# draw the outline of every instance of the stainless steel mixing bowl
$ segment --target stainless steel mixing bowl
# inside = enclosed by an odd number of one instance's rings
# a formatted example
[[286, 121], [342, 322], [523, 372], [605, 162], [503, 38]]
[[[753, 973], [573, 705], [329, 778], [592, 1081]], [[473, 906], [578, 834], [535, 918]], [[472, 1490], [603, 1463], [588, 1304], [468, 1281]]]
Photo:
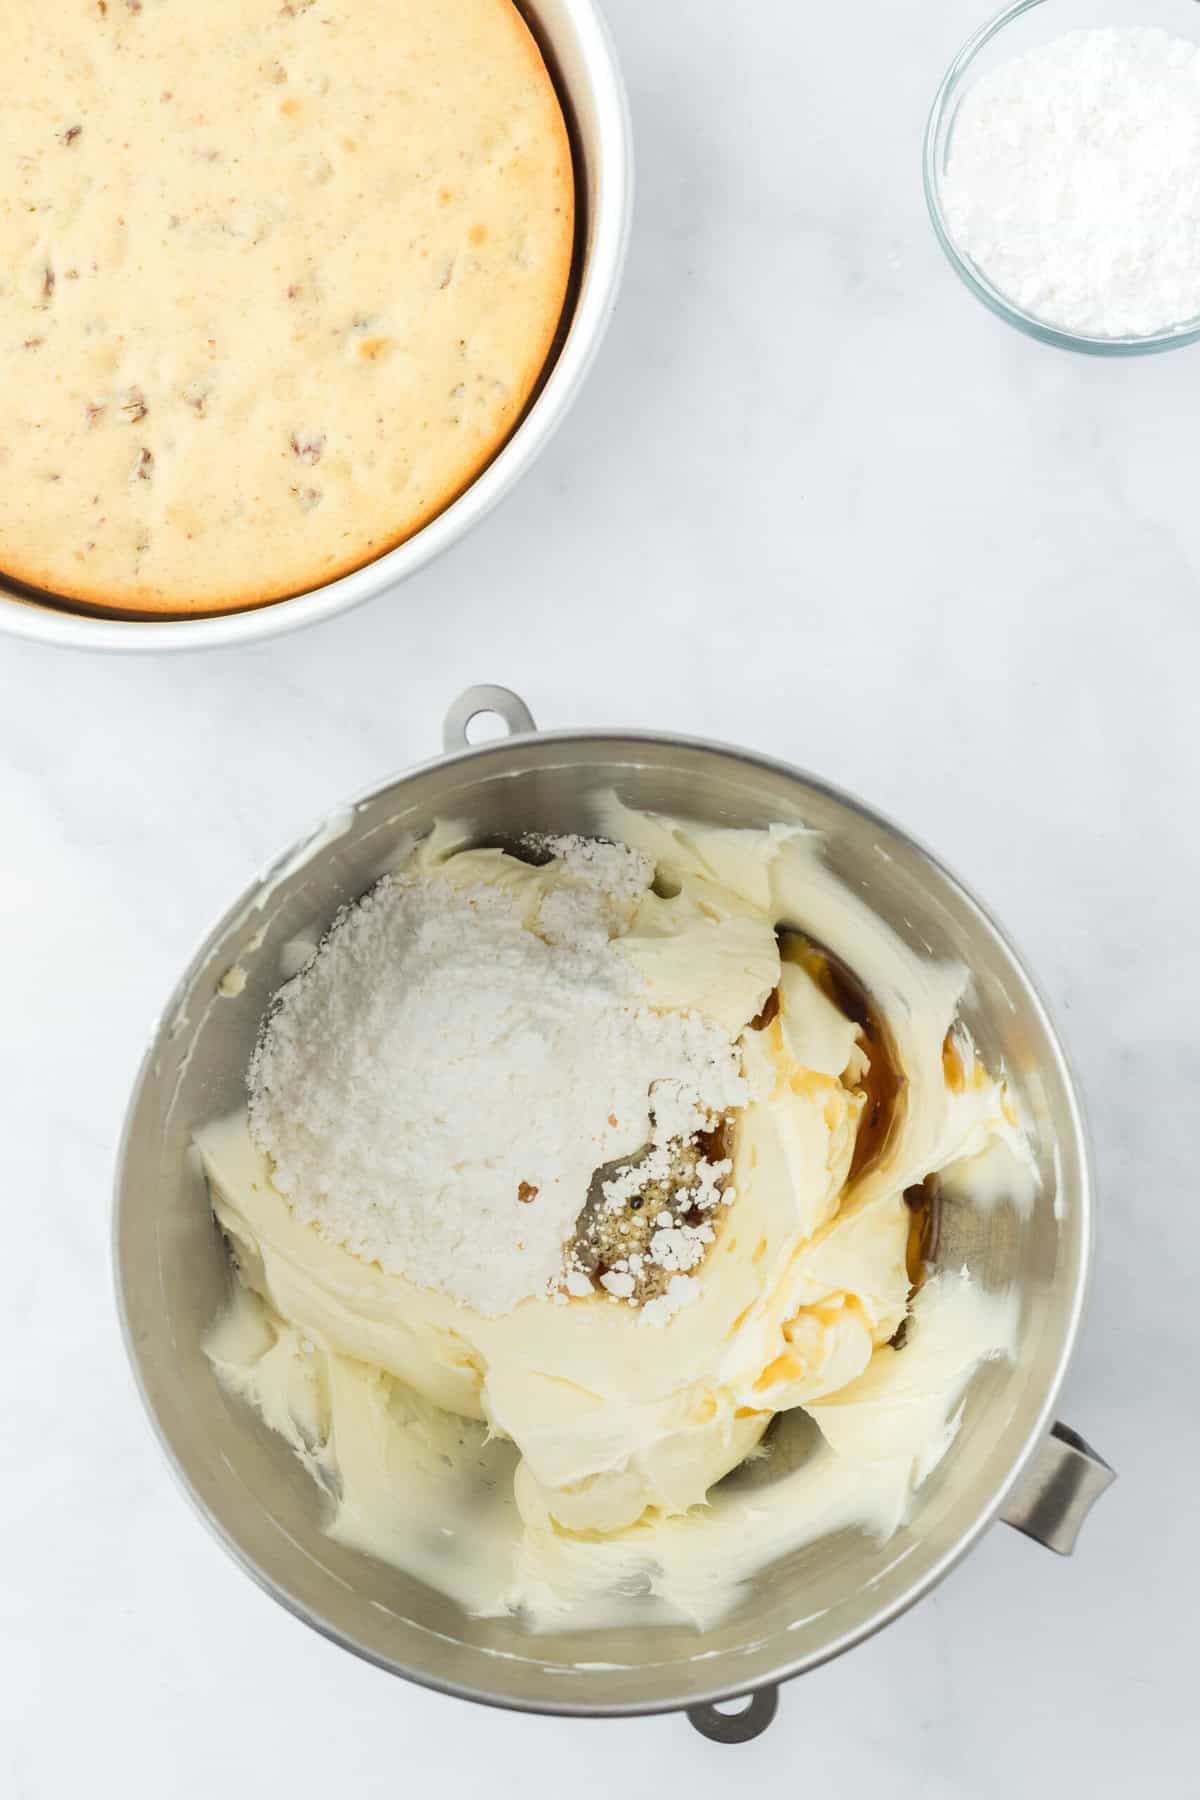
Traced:
[[[1018, 955], [977, 901], [920, 846], [850, 798], [787, 766], [709, 742], [608, 732], [536, 733], [524, 704], [502, 689], [471, 689], [446, 719], [447, 756], [393, 781], [344, 811], [252, 885], [212, 933], [188, 969], [155, 1034], [131, 1102], [116, 1176], [116, 1282], [130, 1356], [152, 1421], [187, 1491], [225, 1546], [267, 1591], [320, 1632], [391, 1671], [462, 1697], [535, 1712], [615, 1715], [686, 1708], [699, 1729], [727, 1741], [751, 1736], [771, 1720], [777, 1684], [854, 1645], [929, 1591], [998, 1515], [1066, 1551], [1084, 1511], [1112, 1474], [1074, 1434], [1049, 1425], [1085, 1299], [1093, 1202], [1081, 1109], [1059, 1041]], [[196, 1127], [242, 1101], [244, 1072], [262, 1011], [281, 979], [281, 954], [364, 890], [436, 816], [471, 820], [481, 840], [511, 839], [526, 831], [588, 831], [588, 795], [611, 786], [630, 804], [733, 827], [803, 822], [825, 833], [831, 865], [914, 947], [968, 964], [974, 976], [966, 1017], [987, 1062], [1006, 1065], [1031, 1120], [1044, 1188], [1033, 1210], [943, 1208], [940, 1258], [969, 1266], [989, 1285], [1015, 1284], [1022, 1302], [1018, 1357], [979, 1371], [952, 1451], [919, 1493], [912, 1520], [883, 1546], [852, 1529], [786, 1556], [748, 1585], [735, 1609], [710, 1631], [632, 1621], [621, 1629], [529, 1636], [513, 1620], [475, 1619], [410, 1577], [323, 1536], [318, 1489], [283, 1442], [215, 1382], [201, 1340], [229, 1294], [230, 1274], [190, 1141]], [[477, 712], [497, 711], [514, 735], [470, 749], [465, 729]], [[792, 1437], [784, 1417], [763, 1479], [787, 1467]], [[752, 1692], [753, 1706], [736, 1716], [716, 1711], [714, 1702]]]

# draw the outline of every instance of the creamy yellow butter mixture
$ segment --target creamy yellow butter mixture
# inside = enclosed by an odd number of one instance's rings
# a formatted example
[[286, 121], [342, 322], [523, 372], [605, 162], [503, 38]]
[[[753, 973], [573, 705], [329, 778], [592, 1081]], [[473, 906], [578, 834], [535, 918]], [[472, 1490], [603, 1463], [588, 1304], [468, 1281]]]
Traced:
[[[653, 876], [612, 927], [651, 1008], [695, 1013], [719, 1023], [739, 1049], [747, 1097], [723, 1124], [731, 1169], [685, 1304], [657, 1322], [598, 1283], [531, 1296], [495, 1317], [356, 1255], [293, 1210], [241, 1113], [198, 1134], [215, 1212], [240, 1269], [239, 1298], [208, 1343], [216, 1372], [292, 1443], [327, 1492], [331, 1535], [407, 1568], [478, 1613], [519, 1610], [533, 1628], [612, 1620], [632, 1585], [657, 1596], [664, 1609], [706, 1623], [727, 1607], [746, 1575], [791, 1547], [853, 1522], [884, 1537], [903, 1520], [912, 1494], [951, 1443], [966, 1382], [983, 1359], [1012, 1352], [1016, 1323], [1013, 1297], [985, 1292], [960, 1270], [922, 1269], [913, 1222], [943, 1172], [966, 1194], [977, 1159], [994, 1188], [998, 1157], [1015, 1200], [1033, 1194], [1032, 1164], [1005, 1079], [984, 1070], [957, 1015], [967, 972], [915, 956], [824, 864], [819, 839], [799, 830], [719, 831], [632, 812], [610, 798], [603, 811], [607, 835], [646, 854]], [[451, 887], [512, 886], [544, 895], [565, 878], [559, 856], [536, 869], [498, 851], [456, 850], [442, 832], [418, 851], [404, 878]], [[816, 1423], [812, 1452], [799, 1468], [745, 1498], [715, 1485], [761, 1445], [774, 1415], [799, 1407]]]

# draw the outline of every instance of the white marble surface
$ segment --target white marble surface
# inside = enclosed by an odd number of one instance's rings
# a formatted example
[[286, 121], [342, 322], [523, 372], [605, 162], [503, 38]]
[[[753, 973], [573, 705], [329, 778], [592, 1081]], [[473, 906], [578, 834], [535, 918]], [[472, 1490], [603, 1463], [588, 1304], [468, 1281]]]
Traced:
[[[903, 1800], [1200, 1789], [1191, 1629], [1199, 1608], [1196, 1277], [1200, 1224], [1191, 1144], [1200, 1071], [1194, 798], [1200, 775], [1195, 417], [1200, 351], [1106, 366], [1034, 346], [978, 310], [941, 262], [922, 212], [918, 149], [925, 108], [942, 66], [979, 14], [971, 0], [875, 8], [611, 1], [639, 136], [640, 200], [624, 299], [594, 381], [541, 467], [475, 537], [413, 584], [341, 621], [261, 648], [182, 659], [100, 660], [0, 641], [0, 772], [5, 848], [0, 949], [7, 1281], [0, 1321], [0, 1793], [24, 1800], [90, 1793], [206, 1800], [215, 1793], [362, 1798], [441, 1792], [723, 1795], [731, 1778]], [[149, 1025], [192, 948], [255, 869], [341, 799], [434, 750], [449, 697], [480, 679], [517, 686], [544, 724], [619, 723], [707, 733], [798, 761], [863, 794], [935, 846], [985, 894], [1025, 948], [1063, 1019], [1093, 1114], [1101, 1189], [1100, 1254], [1089, 1320], [1061, 1409], [1121, 1470], [1069, 1563], [997, 1528], [941, 1590], [878, 1639], [786, 1690], [775, 1728], [742, 1751], [706, 1745], [678, 1718], [591, 1726], [490, 1713], [411, 1689], [329, 1646], [263, 1597], [204, 1534], [170, 1479], [132, 1393], [114, 1320], [108, 1263], [109, 1175], [120, 1116]]]

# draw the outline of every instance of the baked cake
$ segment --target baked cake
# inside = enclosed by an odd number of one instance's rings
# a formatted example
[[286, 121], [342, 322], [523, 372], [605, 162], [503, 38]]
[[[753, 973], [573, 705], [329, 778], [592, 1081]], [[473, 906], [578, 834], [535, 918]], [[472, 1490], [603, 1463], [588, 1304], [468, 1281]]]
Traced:
[[426, 523], [474, 478], [515, 425], [544, 365], [563, 307], [573, 242], [573, 175], [564, 118], [535, 41], [508, 0], [64, 0], [7, 0], [0, 114], [3, 173], [0, 263], [0, 570], [66, 600], [124, 612], [194, 614], [253, 606], [309, 589], [372, 560]]

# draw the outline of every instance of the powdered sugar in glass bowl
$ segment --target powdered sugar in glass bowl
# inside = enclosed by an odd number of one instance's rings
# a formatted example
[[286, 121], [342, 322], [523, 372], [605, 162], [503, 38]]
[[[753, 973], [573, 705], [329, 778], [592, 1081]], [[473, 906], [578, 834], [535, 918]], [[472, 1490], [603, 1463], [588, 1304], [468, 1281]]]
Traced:
[[[1200, 71], [1200, 16], [1194, 0], [1017, 0], [970, 37], [950, 66], [934, 100], [925, 138], [925, 191], [934, 229], [950, 262], [970, 291], [997, 315], [1042, 342], [1101, 356], [1141, 354], [1177, 347], [1200, 339], [1200, 79], [1192, 106], [1190, 82]], [[1167, 41], [1195, 46], [1195, 64]]]

